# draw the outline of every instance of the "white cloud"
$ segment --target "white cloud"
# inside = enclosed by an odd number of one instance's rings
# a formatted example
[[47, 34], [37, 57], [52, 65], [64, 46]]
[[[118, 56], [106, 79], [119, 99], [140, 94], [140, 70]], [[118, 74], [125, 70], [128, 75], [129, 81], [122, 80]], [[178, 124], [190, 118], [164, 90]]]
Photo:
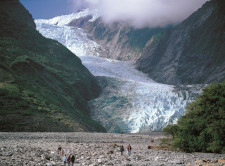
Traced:
[[125, 21], [136, 27], [143, 27], [147, 26], [150, 27], [154, 27], [165, 26], [169, 24], [174, 24], [178, 23], [182, 21], [199, 8], [208, 0], [79, 0], [74, 0], [84, 3], [91, 8], [97, 8], [102, 16], [104, 21], [107, 23], [111, 23], [119, 21]]
[[67, 0], [67, 4], [72, 6], [72, 7], [75, 13], [76, 12], [79, 10], [81, 10], [85, 8], [88, 8], [90, 4], [84, 0]]

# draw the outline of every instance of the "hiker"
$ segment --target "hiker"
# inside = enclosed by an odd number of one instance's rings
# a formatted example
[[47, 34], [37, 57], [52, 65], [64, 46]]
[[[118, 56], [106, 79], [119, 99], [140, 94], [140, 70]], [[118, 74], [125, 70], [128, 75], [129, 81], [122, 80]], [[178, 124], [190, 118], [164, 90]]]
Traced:
[[122, 155], [123, 155], [124, 148], [122, 144], [120, 147], [121, 156]]
[[71, 155], [69, 155], [67, 159], [68, 165], [69, 166], [70, 166], [71, 159]]
[[130, 145], [130, 143], [127, 147], [129, 157], [131, 154], [132, 147]]
[[61, 149], [61, 156], [65, 155], [64, 154], [64, 149]]
[[72, 154], [71, 163], [72, 161], [72, 166], [74, 166], [75, 158], [74, 154], [73, 156]]
[[67, 158], [66, 153], [65, 156], [63, 158], [64, 166], [66, 166]]
[[58, 146], [58, 154], [61, 155], [61, 153], [62, 147], [60, 146]]

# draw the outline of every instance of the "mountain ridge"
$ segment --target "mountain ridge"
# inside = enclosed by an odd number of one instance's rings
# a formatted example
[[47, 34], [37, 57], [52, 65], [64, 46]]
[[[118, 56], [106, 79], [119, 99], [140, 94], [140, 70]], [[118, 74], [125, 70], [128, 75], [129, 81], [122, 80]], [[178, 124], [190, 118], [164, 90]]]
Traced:
[[161, 32], [165, 29], [168, 29], [168, 27], [164, 28], [148, 28], [136, 29], [132, 27], [126, 22], [118, 22], [110, 24], [109, 25], [103, 22], [101, 15], [93, 21], [89, 21], [94, 17], [91, 15], [87, 15], [87, 16], [72, 20], [68, 25], [68, 26], [81, 28], [96, 42], [102, 46], [102, 53], [99, 55], [102, 57], [119, 60], [123, 60], [134, 61], [141, 55], [142, 51], [146, 44], [149, 39], [154, 35]]
[[31, 16], [26, 9], [22, 6], [18, 0], [5, 1], [0, 1], [0, 21], [1, 25], [0, 32], [0, 99], [0, 131], [105, 131], [105, 129], [98, 123], [90, 118], [87, 101], [98, 96], [101, 90], [92, 74], [82, 65], [81, 60], [61, 44], [53, 40], [44, 38], [40, 33], [35, 30], [35, 24]]
[[225, 40], [223, 28], [225, 28], [223, 7], [225, 2], [213, 0], [207, 2], [200, 8], [190, 16], [178, 25], [152, 29], [148, 28], [137, 29], [133, 28], [124, 22], [118, 22], [110, 24], [105, 24], [100, 15], [93, 22], [89, 21], [92, 17], [92, 15], [88, 15], [73, 20], [67, 25], [74, 27], [78, 27], [84, 29], [87, 34], [89, 34], [90, 38], [102, 46], [102, 51], [99, 56], [120, 60], [126, 60], [135, 62], [137, 69], [149, 75], [149, 77], [158, 82], [175, 85], [182, 84], [202, 84], [223, 81], [225, 78], [224, 50]]
[[201, 8], [181, 23], [173, 28], [164, 32], [161, 34], [152, 38], [152, 44], [146, 47], [140, 57], [136, 62], [137, 69], [149, 75], [153, 79], [158, 82], [173, 84], [189, 84], [210, 83], [225, 80], [225, 59], [224, 52], [225, 38], [224, 31], [225, 25], [223, 8], [225, 4], [222, 0], [213, 0], [204, 4], [202, 8]]

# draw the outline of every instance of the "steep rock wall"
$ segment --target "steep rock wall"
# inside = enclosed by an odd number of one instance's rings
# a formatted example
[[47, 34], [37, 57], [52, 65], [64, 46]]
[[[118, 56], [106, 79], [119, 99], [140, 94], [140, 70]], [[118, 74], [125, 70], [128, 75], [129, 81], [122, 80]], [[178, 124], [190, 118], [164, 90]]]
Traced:
[[213, 0], [208, 2], [201, 8], [184, 21], [175, 27], [159, 35], [154, 36], [151, 40], [151, 45], [145, 47], [143, 53], [136, 63], [136, 68], [146, 73], [153, 79], [159, 82], [171, 84], [185, 84], [208, 83], [225, 80], [225, 14], [224, 10], [225, 4], [224, 0]]

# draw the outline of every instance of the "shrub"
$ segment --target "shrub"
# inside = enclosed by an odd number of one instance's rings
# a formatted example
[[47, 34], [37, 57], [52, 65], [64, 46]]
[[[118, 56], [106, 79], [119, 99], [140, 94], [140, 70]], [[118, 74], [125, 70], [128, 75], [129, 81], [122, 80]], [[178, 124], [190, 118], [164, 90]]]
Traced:
[[179, 119], [177, 125], [169, 125], [162, 130], [167, 134], [173, 135], [172, 146], [178, 148], [179, 148], [187, 152], [199, 151], [200, 152], [205, 152], [224, 153], [225, 151], [225, 118], [225, 82], [220, 83], [212, 84], [203, 90], [203, 92], [197, 99], [197, 100], [188, 105], [186, 110], [186, 114]]

